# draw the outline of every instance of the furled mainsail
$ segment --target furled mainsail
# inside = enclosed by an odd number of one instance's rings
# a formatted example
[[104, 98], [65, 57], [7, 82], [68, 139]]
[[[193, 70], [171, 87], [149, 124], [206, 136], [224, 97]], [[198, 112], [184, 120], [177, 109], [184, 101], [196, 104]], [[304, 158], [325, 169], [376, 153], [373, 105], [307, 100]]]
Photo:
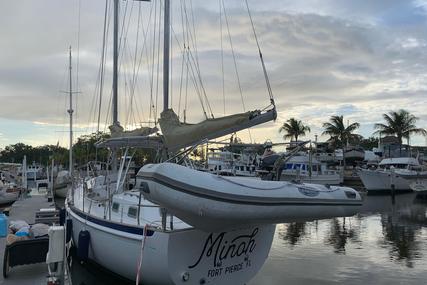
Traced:
[[126, 137], [147, 136], [151, 134], [155, 133], [159, 130], [155, 127], [154, 128], [144, 127], [138, 128], [134, 130], [129, 131], [125, 131], [123, 127], [122, 126], [117, 124], [112, 124], [114, 125], [109, 126], [112, 138], [125, 137]]
[[258, 110], [212, 119], [208, 119], [196, 124], [189, 124], [180, 122], [178, 117], [175, 112], [171, 109], [166, 110], [162, 112], [159, 122], [164, 138], [165, 143], [169, 150], [174, 150], [192, 145], [206, 139], [213, 139], [263, 123], [273, 120], [277, 117], [275, 107], [263, 113]]

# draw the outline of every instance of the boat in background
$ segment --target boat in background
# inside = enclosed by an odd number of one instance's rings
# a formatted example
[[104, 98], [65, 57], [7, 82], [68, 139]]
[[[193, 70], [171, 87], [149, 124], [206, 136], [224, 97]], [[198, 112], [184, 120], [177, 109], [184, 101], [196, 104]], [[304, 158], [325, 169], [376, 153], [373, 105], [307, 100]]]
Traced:
[[419, 179], [424, 179], [420, 175], [423, 171], [422, 166], [416, 158], [408, 157], [400, 157], [396, 158], [387, 158], [382, 160], [378, 165], [378, 169], [359, 169], [358, 173], [366, 190], [370, 193], [375, 193], [388, 192], [393, 189], [399, 192], [412, 191], [410, 184]]
[[247, 153], [234, 153], [230, 151], [223, 150], [217, 151], [212, 150], [208, 153], [207, 158], [207, 171], [211, 173], [226, 176], [235, 176], [252, 177], [256, 177], [256, 172], [258, 164], [257, 161], [259, 160], [257, 154]]
[[258, 171], [263, 178], [268, 180], [268, 174], [271, 173], [277, 160], [283, 156], [284, 158], [279, 174], [282, 181], [291, 181], [327, 185], [339, 185], [343, 183], [343, 175], [342, 171], [328, 168], [327, 163], [321, 163], [313, 156], [304, 152], [296, 152], [295, 154], [291, 153], [276, 154], [274, 153], [267, 155], [262, 158], [261, 169]]
[[32, 164], [27, 166], [26, 170], [26, 174], [27, 180], [33, 181], [40, 180], [44, 178], [46, 178], [42, 166], [33, 162]]
[[67, 193], [71, 186], [72, 182], [71, 177], [69, 171], [65, 170], [62, 170], [57, 173], [56, 179], [54, 179], [53, 189], [54, 191], [54, 195], [61, 198], [66, 198]]
[[343, 180], [343, 176], [342, 172], [338, 170], [328, 169], [326, 164], [322, 164], [314, 158], [307, 154], [300, 154], [291, 157], [284, 165], [281, 174], [280, 179], [287, 181], [293, 181], [291, 180], [307, 183], [319, 184], [324, 185], [338, 185], [342, 184]]
[[364, 161], [365, 157], [365, 151], [362, 147], [358, 146], [353, 146], [349, 145], [349, 146], [344, 147], [343, 152], [346, 163], [351, 164], [357, 164], [355, 163], [360, 162]]
[[17, 184], [0, 181], [0, 205], [13, 203], [14, 202], [19, 198], [20, 193], [20, 189], [19, 188], [18, 189], [16, 185]]

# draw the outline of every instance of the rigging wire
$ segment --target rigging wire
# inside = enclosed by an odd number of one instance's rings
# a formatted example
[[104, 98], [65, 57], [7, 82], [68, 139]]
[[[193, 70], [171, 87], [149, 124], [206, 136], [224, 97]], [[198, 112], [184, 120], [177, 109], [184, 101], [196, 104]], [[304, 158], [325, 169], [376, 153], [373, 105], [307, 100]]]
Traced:
[[[81, 0], [79, 0], [78, 5], [78, 23], [77, 42], [77, 49], [76, 68], [76, 89], [78, 92], [79, 88], [79, 72], [80, 52], [80, 41], [81, 21]], [[78, 118], [78, 100], [79, 96], [75, 96], [75, 103], [74, 114], [75, 122], [77, 122]]]
[[157, 38], [158, 43], [157, 50], [157, 66], [156, 85], [155, 104], [155, 125], [157, 125], [157, 121], [158, 103], [159, 92], [160, 76], [160, 53], [161, 47], [160, 49], [161, 43], [161, 30], [160, 25], [161, 27], [161, 22], [162, 14], [161, 3], [159, 3], [159, 11], [158, 28], [159, 26]]
[[99, 97], [98, 111], [97, 124], [97, 129], [96, 133], [99, 134], [100, 122], [101, 111], [102, 105], [102, 100], [104, 81], [105, 59], [106, 61], [106, 48], [107, 28], [108, 30], [107, 23], [108, 3], [110, 1], [106, 0], [105, 3], [104, 20], [103, 39], [102, 43], [101, 64], [100, 76]]
[[[185, 50], [186, 48], [185, 43], [184, 41], [184, 46], [182, 51], [181, 68], [180, 78], [179, 91], [178, 110], [178, 118], [180, 117], [181, 111], [182, 90], [183, 80], [184, 67], [185, 55]], [[181, 21], [182, 33], [183, 37], [185, 35], [185, 31], [183, 15], [182, 0], [181, 1], [181, 6], [180, 4], [181, 14]]]
[[234, 48], [230, 31], [228, 18], [225, 5], [223, 0], [221, 0], [223, 8], [224, 15], [226, 24], [227, 31], [228, 33], [229, 41], [231, 49], [234, 65], [234, 67], [235, 71], [240, 94], [241, 100], [243, 106], [243, 110], [246, 111], [241, 84], [240, 77], [238, 72], [236, 56], [235, 55]]
[[[149, 52], [147, 45], [147, 38], [149, 34], [149, 30], [153, 12], [153, 6], [152, 4], [150, 10], [149, 14], [148, 21], [146, 29], [144, 29], [144, 24], [142, 21], [141, 25], [144, 33], [143, 40], [143, 45], [140, 54], [138, 66], [136, 73], [138, 74], [142, 64], [144, 52], [145, 51], [147, 59], [148, 59], [150, 55]], [[143, 109], [141, 109], [141, 113], [138, 107], [139, 105], [140, 104], [136, 103], [136, 110], [140, 118], [143, 118]], [[135, 82], [134, 88], [137, 89], [139, 85], [136, 85], [136, 79]], [[149, 63], [149, 60], [147, 60], [147, 63]], [[149, 116], [148, 121], [150, 118]], [[135, 98], [138, 99], [138, 98], [139, 97]]]
[[[194, 63], [198, 80], [201, 87], [199, 91], [202, 91], [201, 102], [202, 105], [205, 104], [210, 114], [211, 118], [214, 118], [213, 112], [208, 99], [201, 75], [197, 49], [197, 44], [196, 33], [193, 9], [192, 2], [190, 0], [190, 10], [191, 14], [189, 18], [186, 5], [184, 8], [184, 12], [186, 16], [186, 20], [188, 36], [187, 48], [189, 59], [192, 59]], [[194, 47], [195, 56], [192, 55], [190, 48], [190, 41]], [[204, 112], [206, 119], [208, 119], [208, 116], [206, 112]], [[191, 65], [191, 61], [187, 62]], [[200, 94], [197, 95], [200, 96]], [[202, 102], [205, 101], [205, 103]]]
[[275, 106], [273, 94], [268, 75], [265, 65], [261, 50], [253, 21], [253, 20], [249, 7], [248, 2], [249, 1], [245, 0], [245, 2], [247, 10], [250, 20], [253, 32], [256, 42], [258, 49], [259, 54], [262, 65], [264, 75], [268, 91], [270, 99], [271, 104]]
[[131, 84], [130, 99], [130, 111], [128, 114], [127, 122], [128, 120], [129, 122], [132, 111], [132, 107], [134, 95], [136, 80], [136, 67], [138, 50], [139, 36], [141, 17], [141, 3], [139, 3], [138, 10], [138, 15], [137, 26], [136, 37], [135, 48], [133, 64], [133, 71]]
[[151, 70], [150, 91], [150, 111], [149, 118], [153, 118], [154, 124], [155, 125], [157, 124], [156, 120], [157, 120], [156, 116], [154, 98], [154, 87], [155, 81], [154, 83], [155, 67], [155, 55], [156, 45], [155, 47], [157, 32], [157, 18], [156, 20], [157, 14], [157, 2], [158, 1], [154, 2], [154, 10], [153, 31], [152, 37], [153, 41], [152, 49], [151, 64]]
[[[95, 89], [92, 97], [92, 101], [90, 107], [90, 111], [88, 117], [88, 124], [86, 128], [85, 132], [88, 133], [90, 128], [92, 128], [91, 132], [95, 131], [94, 130], [93, 127], [97, 126], [96, 125], [92, 125], [92, 122], [97, 122], [97, 117], [96, 106], [100, 105], [96, 103], [98, 100], [99, 96], [98, 92], [100, 88], [100, 85], [101, 79], [103, 80], [102, 76], [104, 76], [104, 73], [101, 73], [101, 65], [103, 64], [103, 60], [105, 61], [105, 56], [104, 59], [101, 58], [100, 65], [98, 71], [97, 77], [96, 78]], [[108, 13], [104, 16], [104, 30], [107, 29], [106, 33], [107, 37], [105, 42], [107, 42], [109, 25], [109, 21], [107, 20], [111, 15], [111, 8], [108, 4], [108, 0], [106, 0], [106, 9], [108, 6]], [[99, 108], [98, 113], [100, 116], [101, 108], [100, 110]], [[107, 45], [103, 43], [102, 48]], [[108, 23], [106, 27], [105, 23]]]
[[225, 117], [226, 112], [225, 107], [225, 87], [224, 68], [224, 58], [223, 39], [223, 32], [222, 13], [222, 7], [221, 0], [217, 1], [219, 2], [220, 20], [220, 37], [221, 57], [221, 67], [222, 81], [222, 85], [223, 105], [223, 114]]
[[[228, 34], [230, 45], [233, 58], [234, 66], [235, 71], [239, 89], [239, 91], [241, 99], [244, 112], [246, 112], [246, 109], [244, 100], [243, 95], [240, 78], [238, 71], [237, 64], [237, 62], [234, 50], [232, 39], [230, 31], [228, 18], [225, 5], [223, 0], [221, 0], [222, 3], [225, 20]], [[251, 143], [252, 141], [252, 137], [250, 129], [248, 127], [248, 132]]]

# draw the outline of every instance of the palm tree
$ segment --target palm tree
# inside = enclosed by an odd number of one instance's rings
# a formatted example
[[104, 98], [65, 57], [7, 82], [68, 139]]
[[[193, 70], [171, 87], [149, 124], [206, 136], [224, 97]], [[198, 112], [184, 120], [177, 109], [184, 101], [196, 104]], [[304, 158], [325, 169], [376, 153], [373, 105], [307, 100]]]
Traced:
[[388, 135], [396, 135], [399, 141], [399, 144], [402, 145], [402, 139], [406, 138], [409, 146], [409, 141], [410, 135], [415, 134], [419, 134], [427, 137], [427, 131], [422, 128], [417, 128], [415, 124], [417, 122], [418, 118], [404, 109], [401, 109], [397, 111], [391, 111], [387, 114], [383, 114], [383, 117], [386, 123], [378, 123], [374, 125], [374, 129], [379, 129], [374, 133], [378, 133]]
[[323, 135], [329, 135], [331, 136], [330, 140], [334, 142], [338, 146], [344, 146], [345, 143], [352, 140], [360, 138], [360, 135], [351, 133], [360, 127], [360, 124], [356, 122], [348, 125], [347, 127], [345, 126], [343, 116], [331, 116], [329, 122], [325, 122], [323, 125], [324, 130]]
[[295, 137], [295, 141], [298, 141], [298, 137], [301, 136], [305, 136], [306, 132], [310, 132], [311, 131], [309, 127], [304, 125], [301, 120], [298, 120], [294, 118], [290, 118], [280, 127], [279, 132], [279, 133], [283, 131], [285, 132], [284, 136], [284, 139], [290, 138], [292, 142], [293, 137], [294, 139]]

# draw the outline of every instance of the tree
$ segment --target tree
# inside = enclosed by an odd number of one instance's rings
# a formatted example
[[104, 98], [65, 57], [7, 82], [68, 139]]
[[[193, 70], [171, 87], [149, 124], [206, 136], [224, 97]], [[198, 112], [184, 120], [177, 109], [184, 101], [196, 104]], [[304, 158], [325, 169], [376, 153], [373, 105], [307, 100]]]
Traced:
[[361, 136], [353, 133], [353, 132], [360, 127], [360, 124], [356, 122], [348, 125], [347, 127], [345, 126], [343, 116], [331, 116], [329, 122], [325, 122], [323, 125], [324, 130], [323, 135], [331, 135], [330, 141], [332, 141], [335, 146], [342, 147], [348, 142], [356, 141], [360, 140]]
[[103, 148], [96, 148], [95, 144], [102, 139], [110, 138], [110, 135], [105, 133], [100, 132], [98, 133], [94, 133], [80, 136], [74, 144], [73, 146], [74, 162], [76, 164], [79, 166], [84, 166], [89, 161], [96, 161], [94, 160], [103, 161], [107, 161], [109, 156], [108, 155], [109, 153], [107, 149]]
[[310, 132], [311, 131], [309, 127], [304, 125], [301, 120], [298, 120], [294, 118], [290, 118], [284, 123], [283, 124], [279, 130], [279, 133], [283, 131], [285, 132], [284, 136], [284, 139], [290, 138], [292, 142], [293, 137], [294, 139], [295, 137], [295, 141], [298, 141], [298, 137], [301, 136], [305, 136], [306, 132]]
[[68, 163], [68, 150], [62, 147], [54, 145], [46, 145], [34, 147], [27, 145], [23, 143], [15, 143], [17, 144], [7, 146], [0, 152], [1, 160], [4, 162], [10, 162], [21, 163], [23, 160], [24, 154], [27, 158], [27, 162], [32, 163], [33, 161], [41, 163], [48, 163], [49, 159], [53, 157], [57, 163], [64, 164]]
[[366, 150], [372, 150], [374, 148], [378, 146], [379, 140], [377, 137], [368, 137], [370, 138], [362, 139], [359, 144], [359, 145], [365, 149]]
[[409, 146], [409, 141], [410, 135], [415, 134], [419, 134], [427, 137], [427, 131], [422, 128], [417, 128], [415, 124], [419, 118], [403, 109], [401, 109], [397, 111], [391, 111], [387, 114], [383, 114], [383, 119], [385, 120], [385, 124], [381, 123], [374, 124], [374, 128], [378, 130], [374, 133], [389, 135], [396, 135], [399, 141], [400, 147], [402, 144], [402, 139], [406, 138]]

